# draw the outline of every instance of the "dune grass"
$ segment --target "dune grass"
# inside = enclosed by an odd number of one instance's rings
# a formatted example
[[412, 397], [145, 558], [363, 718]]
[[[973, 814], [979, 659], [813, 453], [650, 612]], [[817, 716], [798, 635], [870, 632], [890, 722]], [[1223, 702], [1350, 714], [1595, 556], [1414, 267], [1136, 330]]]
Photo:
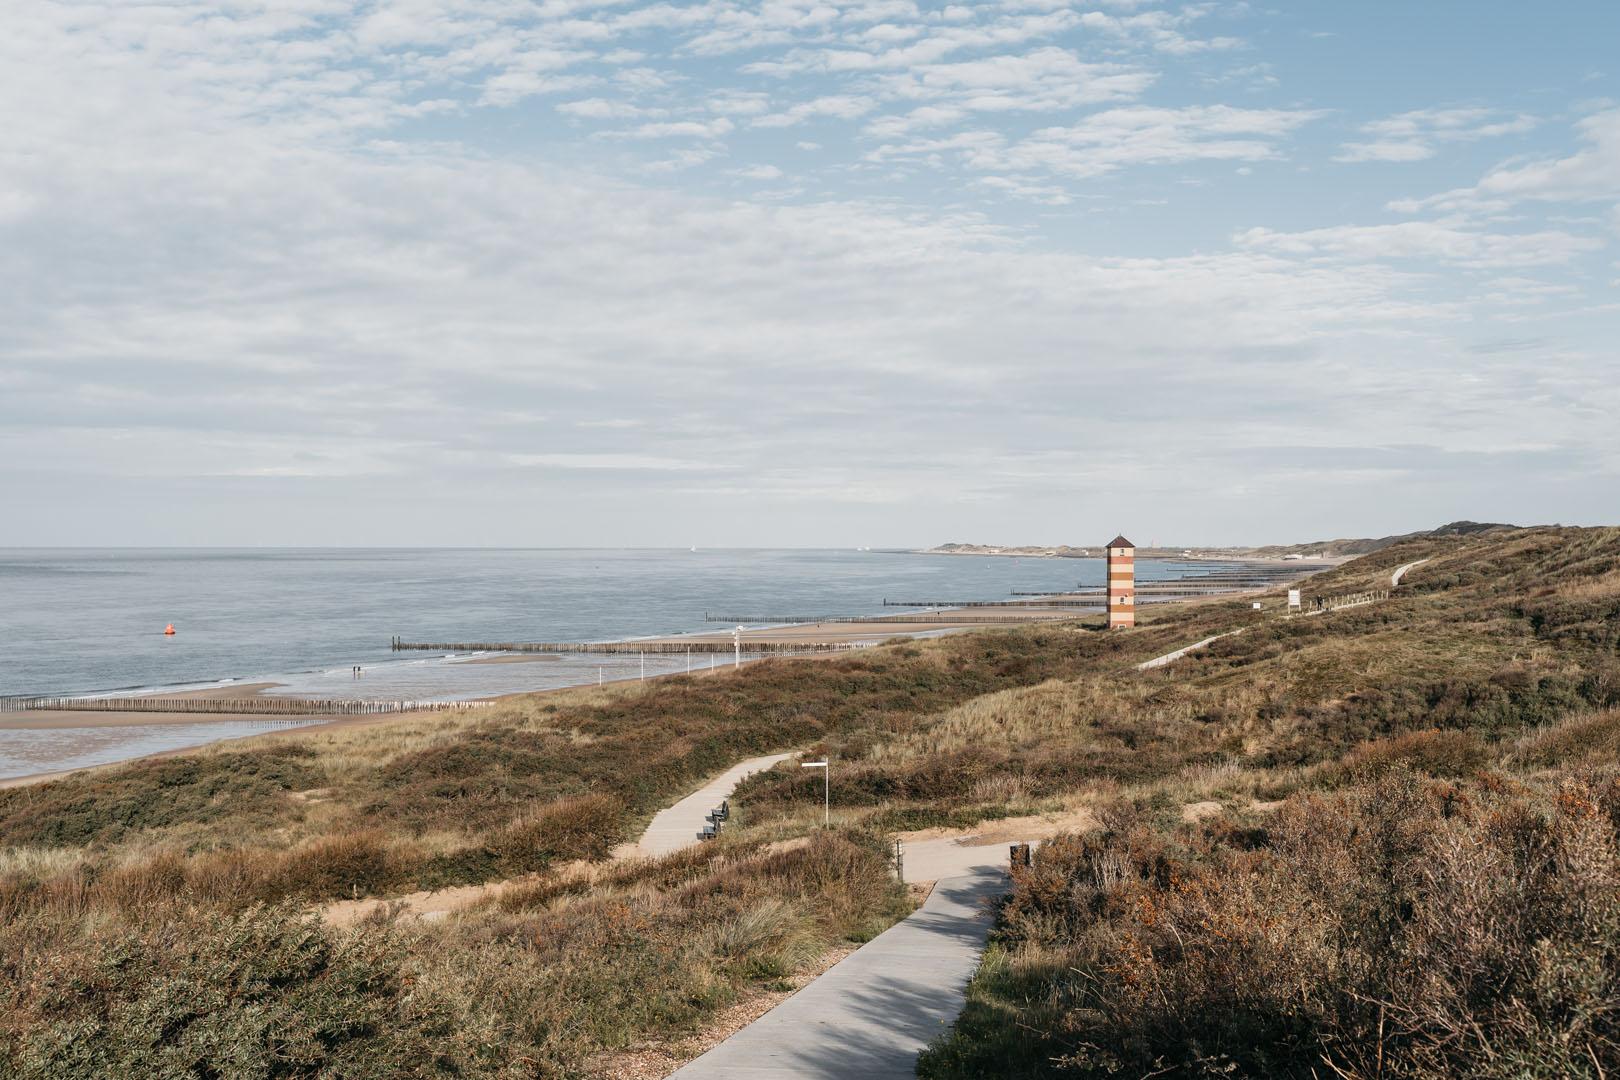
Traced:
[[[445, 714], [285, 735], [0, 792], [0, 1071], [10, 1075], [591, 1076], [606, 1052], [695, 1030], [714, 1009], [803, 967], [833, 942], [866, 939], [906, 910], [884, 861], [887, 832], [1085, 805], [1106, 821], [1102, 833], [1054, 842], [1018, 885], [962, 1026], [927, 1059], [934, 1077], [1155, 1071], [1168, 1075], [1444, 1075], [1444, 1069], [1531, 1076], [1612, 1063], [1610, 914], [1602, 899], [1614, 845], [1611, 765], [1620, 742], [1620, 532], [1543, 529], [1400, 544], [1309, 581], [1308, 596], [1385, 587], [1393, 567], [1425, 557], [1389, 602], [1304, 618], [1229, 600], [1143, 609], [1138, 630], [1110, 635], [1061, 624], [989, 630], [812, 661], [770, 660], [733, 673], [518, 698], [476, 715]], [[752, 777], [738, 790], [736, 827], [721, 841], [655, 861], [603, 862], [657, 810], [742, 758], [789, 749], [830, 755], [834, 829], [820, 829], [821, 779], [787, 767]], [[518, 878], [483, 904], [433, 924], [380, 914], [344, 930], [313, 920], [313, 904]], [[1471, 961], [1518, 995], [1510, 1008], [1486, 994], [1477, 972], [1437, 967], [1451, 908], [1477, 920], [1490, 944]], [[1136, 671], [1139, 661], [1234, 628], [1244, 630], [1163, 668]], [[1485, 1049], [1463, 1024], [1488, 1021], [1508, 1034]], [[1533, 926], [1502, 914], [1546, 894]], [[1490, 875], [1519, 875], [1508, 893]]]

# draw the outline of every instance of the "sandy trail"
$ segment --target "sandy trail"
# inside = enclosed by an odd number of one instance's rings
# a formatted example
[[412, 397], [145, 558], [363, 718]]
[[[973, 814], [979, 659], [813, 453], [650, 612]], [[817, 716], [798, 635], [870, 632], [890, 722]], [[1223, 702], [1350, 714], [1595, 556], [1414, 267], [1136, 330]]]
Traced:
[[[660, 857], [698, 843], [697, 832], [703, 827], [707, 813], [730, 795], [742, 779], [794, 756], [786, 753], [744, 760], [708, 782], [700, 788], [657, 814], [637, 842], [621, 845], [612, 855], [613, 860]], [[397, 908], [402, 915], [431, 920], [497, 895], [515, 886], [537, 880], [536, 874], [523, 877], [415, 893], [393, 898], [368, 898], [339, 902], [322, 907], [322, 918], [331, 925], [350, 925], [386, 908]], [[579, 863], [563, 868], [565, 872], [590, 873], [594, 863]]]

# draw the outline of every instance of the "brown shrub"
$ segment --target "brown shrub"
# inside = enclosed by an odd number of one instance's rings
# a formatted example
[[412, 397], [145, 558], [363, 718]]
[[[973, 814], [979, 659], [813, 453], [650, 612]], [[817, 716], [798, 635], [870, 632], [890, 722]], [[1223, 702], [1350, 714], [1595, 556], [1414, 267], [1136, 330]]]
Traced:
[[365, 830], [323, 837], [286, 853], [264, 876], [260, 889], [276, 896], [296, 896], [319, 899], [380, 894], [399, 884], [406, 876], [386, 834], [378, 830]]
[[605, 858], [623, 835], [624, 807], [616, 800], [603, 794], [558, 800], [518, 819], [492, 836], [490, 845], [505, 868], [514, 873], [524, 873], [543, 869], [557, 860]]
[[[1612, 776], [1567, 781], [1554, 792], [1505, 793], [1492, 784], [1457, 789], [1394, 767], [1335, 796], [1292, 799], [1268, 830], [1272, 845], [1259, 851], [1210, 846], [1177, 852], [1177, 842], [1129, 833], [1054, 842], [1041, 850], [1007, 907], [1002, 947], [1011, 961], [989, 966], [956, 1033], [928, 1054], [921, 1075], [936, 1077], [1136, 1074], [1272, 1076], [1535, 1077], [1597, 1076], [1620, 1060], [1620, 845], [1613, 816], [1620, 799]], [[1006, 1031], [1025, 1032], [1019, 1046]]]

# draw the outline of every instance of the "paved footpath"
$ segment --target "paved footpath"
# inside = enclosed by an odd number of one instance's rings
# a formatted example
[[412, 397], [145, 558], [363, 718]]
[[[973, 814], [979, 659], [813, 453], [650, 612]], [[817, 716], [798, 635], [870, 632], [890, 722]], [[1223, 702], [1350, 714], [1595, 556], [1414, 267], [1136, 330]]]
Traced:
[[963, 1006], [965, 987], [977, 968], [992, 921], [991, 901], [1006, 890], [1007, 843], [968, 848], [947, 840], [912, 844], [905, 851], [906, 877], [926, 881], [929, 874], [944, 873], [923, 907], [855, 952], [791, 998], [672, 1075], [671, 1080], [911, 1080], [919, 1051], [947, 1030]]
[[1414, 561], [1403, 565], [1399, 567], [1392, 573], [1390, 583], [1392, 588], [1400, 585], [1402, 580], [1408, 571], [1421, 564], [1430, 561], [1426, 558]]
[[656, 814], [637, 844], [618, 854], [657, 857], [665, 855], [697, 842], [697, 835], [706, 824], [706, 815], [731, 795], [739, 782], [747, 776], [795, 756], [790, 753], [749, 759], [734, 766], [695, 792]]

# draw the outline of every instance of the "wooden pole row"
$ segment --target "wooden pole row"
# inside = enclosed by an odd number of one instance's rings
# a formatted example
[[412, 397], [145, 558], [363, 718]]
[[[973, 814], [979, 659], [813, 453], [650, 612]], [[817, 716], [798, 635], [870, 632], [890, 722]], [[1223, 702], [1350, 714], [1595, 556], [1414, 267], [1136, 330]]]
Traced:
[[[447, 643], [415, 643], [395, 639], [391, 647], [396, 651], [489, 652], [532, 653], [596, 653], [634, 656], [638, 654], [661, 655], [692, 653], [729, 653], [733, 651], [733, 642], [700, 641], [684, 642], [547, 642]], [[750, 642], [744, 644], [744, 651], [753, 654], [774, 654], [841, 650], [860, 647], [860, 643], [840, 642]]]
[[165, 713], [270, 716], [339, 715], [344, 716], [377, 715], [416, 711], [447, 711], [481, 707], [482, 702], [365, 701], [349, 699], [310, 699], [277, 697], [209, 698], [116, 697], [108, 698], [35, 697], [0, 698], [0, 711], [45, 711]]
[[1044, 603], [1019, 601], [894, 601], [886, 599], [882, 602], [884, 607], [929, 608], [1013, 608], [1017, 609], [1036, 608], [1096, 607], [1096, 605], [1081, 601], [1069, 600], [1055, 600]]
[[[938, 612], [924, 612], [913, 617], [903, 614], [892, 614], [877, 616], [813, 616], [759, 615], [748, 616], [720, 615], [705, 616], [707, 622], [724, 623], [767, 624], [771, 623], [808, 625], [821, 623], [883, 626], [892, 623], [935, 622], [945, 624], [978, 621], [982, 616], [968, 616], [958, 617]], [[1039, 604], [979, 602], [975, 604], [939, 605], [917, 604], [892, 604], [887, 606], [923, 608], [932, 606], [1027, 609], [1041, 615], [1046, 608], [1069, 608], [1096, 609], [1099, 605], [1077, 601], [1071, 601], [1066, 603]]]

